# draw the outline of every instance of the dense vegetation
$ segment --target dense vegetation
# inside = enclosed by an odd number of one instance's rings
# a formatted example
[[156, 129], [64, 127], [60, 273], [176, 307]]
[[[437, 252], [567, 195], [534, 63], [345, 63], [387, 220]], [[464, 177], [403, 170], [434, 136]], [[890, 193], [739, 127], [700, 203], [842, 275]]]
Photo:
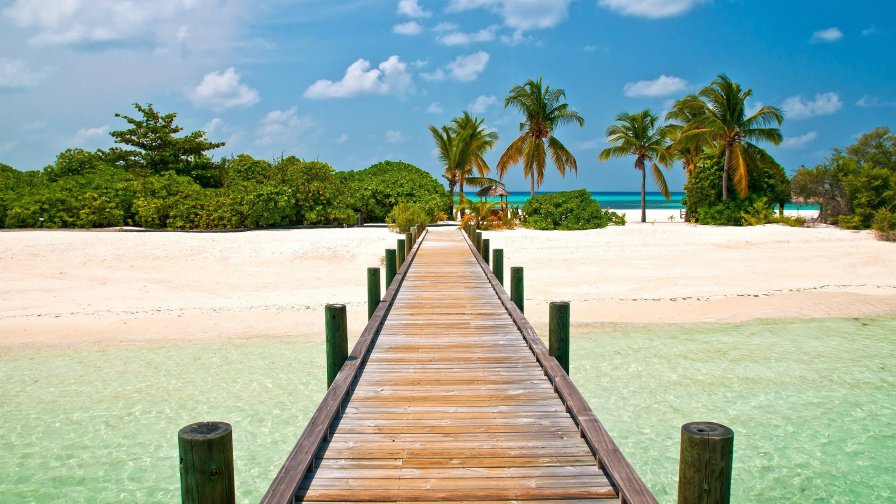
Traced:
[[820, 205], [820, 220], [851, 229], [874, 229], [881, 239], [896, 240], [896, 137], [887, 127], [880, 127], [860, 136], [856, 143], [843, 149], [835, 148], [827, 161], [813, 168], [802, 168], [793, 176], [792, 185], [794, 196]]
[[130, 128], [110, 133], [118, 144], [107, 151], [65, 150], [44, 171], [21, 172], [0, 164], [0, 223], [4, 227], [84, 228], [130, 226], [158, 229], [223, 229], [305, 225], [338, 225], [354, 223], [360, 213], [370, 220], [382, 222], [395, 205], [405, 201], [419, 204], [430, 219], [447, 209], [447, 193], [433, 177], [416, 167], [401, 162], [383, 162], [357, 172], [338, 173], [326, 163], [287, 157], [270, 162], [245, 155], [214, 161], [205, 153], [222, 145], [207, 140], [201, 130], [179, 137], [182, 129], [175, 124], [176, 114], [160, 114], [150, 105], [136, 105], [140, 118], [116, 115], [129, 123]]
[[625, 225], [625, 217], [606, 210], [602, 210], [599, 204], [586, 189], [578, 190], [537, 195], [529, 199], [523, 206], [524, 224], [527, 228], [543, 230], [577, 230], [603, 228], [609, 225]]

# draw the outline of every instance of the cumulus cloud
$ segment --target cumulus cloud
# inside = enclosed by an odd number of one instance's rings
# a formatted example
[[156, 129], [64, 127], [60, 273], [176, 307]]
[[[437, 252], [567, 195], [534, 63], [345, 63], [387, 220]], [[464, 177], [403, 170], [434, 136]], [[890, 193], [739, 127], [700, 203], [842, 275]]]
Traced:
[[572, 0], [450, 0], [446, 8], [447, 12], [458, 12], [476, 9], [487, 9], [502, 17], [504, 24], [515, 31], [514, 38], [518, 40], [524, 32], [531, 30], [552, 28], [565, 20], [568, 16], [568, 7]]
[[444, 33], [437, 37], [437, 42], [443, 45], [449, 46], [464, 45], [468, 45], [473, 43], [493, 41], [496, 37], [497, 26], [491, 26], [473, 33], [455, 31]]
[[591, 140], [581, 141], [577, 143], [577, 147], [581, 150], [593, 150], [604, 147], [608, 144], [605, 138], [596, 138]]
[[874, 26], [872, 26], [862, 30], [861, 35], [867, 37], [868, 37], [881, 34], [881, 31], [877, 28]]
[[863, 95], [856, 103], [857, 106], [865, 108], [888, 107], [896, 107], [896, 101], [886, 101], [877, 96]]
[[690, 10], [699, 4], [708, 0], [599, 0], [598, 3], [601, 7], [607, 8], [625, 15], [655, 19], [675, 16], [681, 14]]
[[424, 10], [422, 6], [420, 6], [417, 0], [399, 0], [397, 8], [397, 13], [408, 17], [417, 18], [423, 18], [431, 16], [431, 12]]
[[385, 138], [386, 142], [391, 143], [401, 143], [404, 139], [402, 134], [400, 131], [392, 130], [388, 130], [385, 134]]
[[492, 95], [479, 95], [469, 106], [471, 113], [476, 114], [481, 114], [485, 112], [489, 107], [498, 103], [498, 99]]
[[299, 116], [296, 107], [292, 107], [287, 110], [274, 110], [270, 112], [260, 121], [256, 131], [256, 144], [263, 146], [275, 144], [282, 144], [297, 143], [297, 136], [307, 131], [316, 124], [310, 116]]
[[110, 130], [108, 125], [97, 127], [79, 129], [71, 141], [74, 146], [81, 147], [89, 144], [92, 145], [97, 144], [99, 140], [108, 140], [107, 136]]
[[426, 111], [427, 113], [436, 114], [440, 114], [444, 112], [444, 111], [441, 105], [437, 102], [433, 102], [427, 107]]
[[817, 132], [811, 131], [807, 133], [799, 136], [786, 138], [781, 145], [782, 148], [796, 149], [801, 148], [805, 146], [810, 143], [817, 138]]
[[486, 67], [489, 61], [490, 57], [488, 53], [483, 51], [464, 56], [460, 56], [447, 65], [447, 69], [454, 79], [463, 82], [471, 81], [477, 79], [479, 75]]
[[654, 80], [644, 80], [625, 84], [624, 89], [625, 95], [629, 97], [658, 97], [670, 95], [684, 90], [688, 83], [686, 80], [673, 76], [662, 75]]
[[34, 70], [28, 67], [24, 61], [20, 60], [14, 60], [0, 57], [0, 89], [25, 89], [30, 88], [38, 84], [46, 78], [49, 74], [49, 70]]
[[422, 32], [423, 28], [421, 24], [416, 21], [408, 21], [408, 22], [397, 24], [393, 26], [392, 31], [397, 34], [404, 35], [410, 35], [408, 36], [418, 35]]
[[839, 111], [842, 107], [842, 103], [838, 94], [834, 92], [816, 94], [814, 100], [804, 100], [802, 96], [796, 96], [787, 98], [784, 102], [781, 107], [787, 118], [799, 120], [822, 115], [829, 115]]
[[438, 68], [430, 72], [421, 72], [420, 75], [424, 80], [435, 81], [440, 81], [446, 79], [446, 74], [443, 68]]
[[233, 66], [222, 72], [212, 72], [205, 75], [200, 83], [187, 94], [194, 106], [212, 109], [218, 111], [236, 107], [248, 107], [259, 102], [259, 94], [256, 90], [241, 82], [241, 77]]
[[815, 31], [810, 38], [810, 43], [832, 43], [841, 39], [845, 36], [840, 29], [836, 27], [831, 27], [826, 29]]
[[364, 59], [360, 59], [351, 64], [347, 69], [344, 76], [340, 81], [318, 80], [306, 89], [304, 96], [311, 99], [345, 98], [368, 94], [395, 94], [402, 95], [411, 89], [413, 85], [412, 78], [407, 69], [407, 64], [397, 56], [393, 55], [385, 61], [379, 64], [377, 68], [371, 68], [370, 62]]

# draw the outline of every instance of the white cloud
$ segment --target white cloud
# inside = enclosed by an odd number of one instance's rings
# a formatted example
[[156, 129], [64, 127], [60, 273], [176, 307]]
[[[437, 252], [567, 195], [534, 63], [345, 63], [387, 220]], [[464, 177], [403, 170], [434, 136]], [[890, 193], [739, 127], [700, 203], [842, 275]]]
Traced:
[[428, 113], [435, 114], [440, 114], [444, 112], [443, 108], [442, 107], [439, 103], [435, 102], [433, 102], [426, 108], [426, 112]]
[[445, 79], [446, 77], [445, 71], [441, 67], [431, 72], [421, 72], [420, 75], [423, 79], [431, 81], [440, 81]]
[[397, 13], [408, 17], [417, 18], [423, 18], [431, 16], [431, 12], [425, 10], [418, 4], [417, 0], [399, 0], [397, 8]]
[[349, 138], [349, 137], [346, 133], [342, 133], [334, 142], [334, 143], [339, 144], [343, 144], [347, 142]]
[[782, 148], [796, 149], [801, 148], [805, 146], [817, 138], [817, 132], [813, 131], [808, 132], [808, 133], [798, 136], [785, 139], [781, 145]]
[[100, 140], [108, 140], [107, 136], [110, 130], [108, 125], [97, 127], [79, 129], [70, 142], [74, 145], [80, 147], [90, 144], [93, 145], [97, 143], [111, 143], [111, 141], [107, 142], [97, 142]]
[[392, 130], [388, 130], [385, 134], [385, 138], [386, 142], [391, 143], [401, 143], [404, 139], [402, 133], [399, 131]]
[[222, 72], [212, 72], [205, 75], [200, 83], [188, 93], [189, 100], [197, 107], [209, 108], [218, 111], [236, 107], [248, 107], [259, 102], [259, 94], [256, 90], [241, 82], [241, 75], [237, 73], [233, 66]]
[[643, 17], [654, 19], [676, 16], [688, 11], [697, 5], [708, 0], [599, 0], [598, 5], [602, 7], [610, 9], [625, 15]]
[[515, 30], [514, 39], [519, 40], [524, 32], [535, 29], [544, 29], [551, 28], [559, 24], [568, 17], [568, 7], [572, 0], [451, 0], [445, 10], [449, 12], [457, 12], [483, 8], [491, 11], [502, 17], [505, 26]]
[[624, 89], [625, 95], [629, 97], [658, 97], [670, 95], [684, 90], [688, 83], [687, 81], [678, 77], [662, 75], [654, 80], [644, 80], [625, 84]]
[[789, 97], [784, 102], [781, 107], [787, 118], [799, 120], [822, 115], [829, 115], [839, 111], [842, 107], [842, 103], [837, 93], [833, 92], [815, 94], [815, 100], [807, 101], [800, 96]]
[[453, 31], [449, 33], [444, 33], [437, 38], [437, 42], [443, 45], [449, 46], [462, 45], [468, 45], [473, 43], [493, 41], [496, 37], [497, 26], [490, 26], [490, 27], [471, 33], [457, 31]]
[[469, 106], [471, 113], [476, 114], [481, 114], [485, 112], [489, 106], [497, 104], [498, 100], [495, 96], [491, 95], [479, 95]]
[[830, 43], [835, 42], [843, 38], [844, 35], [840, 29], [836, 27], [831, 27], [826, 29], [815, 31], [810, 39], [810, 43]]
[[14, 60], [0, 57], [0, 89], [23, 89], [30, 88], [38, 84], [46, 78], [51, 73], [47, 70], [38, 71], [28, 68], [25, 62], [21, 60]]
[[896, 107], [896, 101], [886, 101], [877, 96], [863, 95], [856, 103], [857, 106], [865, 108], [886, 107]]
[[605, 138], [596, 138], [591, 140], [583, 141], [577, 143], [577, 147], [582, 150], [592, 150], [600, 148], [608, 145], [608, 144]]
[[407, 69], [407, 64], [397, 56], [393, 55], [385, 61], [379, 64], [377, 68], [372, 69], [370, 62], [364, 59], [360, 59], [350, 65], [347, 69], [344, 76], [340, 81], [318, 80], [306, 89], [304, 96], [311, 99], [345, 98], [368, 94], [397, 94], [402, 95], [411, 89], [413, 85], [411, 76]]
[[441, 22], [432, 28], [433, 31], [438, 33], [450, 31], [455, 31], [459, 29], [459, 26], [456, 24], [448, 22]]
[[464, 56], [460, 56], [447, 65], [447, 69], [456, 80], [463, 82], [471, 81], [477, 79], [479, 75], [486, 67], [489, 61], [490, 57], [488, 53], [483, 51]]
[[404, 35], [410, 35], [408, 36], [418, 35], [422, 32], [423, 28], [421, 24], [414, 20], [394, 25], [392, 29], [393, 33]]
[[879, 29], [874, 26], [872, 26], [863, 30], [862, 29], [861, 35], [867, 37], [875, 35], [878, 35], [882, 33]]
[[260, 121], [256, 131], [256, 145], [265, 145], [297, 143], [297, 137], [308, 130], [316, 124], [312, 118], [308, 116], [299, 116], [296, 107], [292, 107], [287, 110], [274, 110], [270, 112]]

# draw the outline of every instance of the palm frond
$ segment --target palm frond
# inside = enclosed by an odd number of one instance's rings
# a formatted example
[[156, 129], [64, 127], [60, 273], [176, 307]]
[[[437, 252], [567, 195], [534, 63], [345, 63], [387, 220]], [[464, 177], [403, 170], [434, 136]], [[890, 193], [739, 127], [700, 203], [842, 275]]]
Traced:
[[652, 163], [651, 168], [651, 174], [655, 182], [660, 193], [668, 200], [670, 199], [670, 193], [665, 177], [657, 163]]
[[742, 144], [734, 144], [731, 148], [729, 159], [728, 171], [735, 189], [739, 197], [743, 198], [748, 194], [748, 166], [742, 151]]

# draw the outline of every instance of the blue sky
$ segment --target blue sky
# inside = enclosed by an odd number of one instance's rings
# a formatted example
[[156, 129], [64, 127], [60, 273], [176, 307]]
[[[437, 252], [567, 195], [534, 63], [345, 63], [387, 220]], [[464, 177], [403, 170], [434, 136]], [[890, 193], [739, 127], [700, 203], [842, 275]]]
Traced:
[[[788, 170], [821, 162], [834, 146], [848, 145], [860, 133], [878, 126], [894, 127], [896, 93], [894, 64], [896, 3], [888, 0], [854, 2], [783, 0], [385, 0], [273, 0], [257, 3], [246, 0], [6, 0], [0, 8], [0, 161], [20, 169], [42, 168], [66, 147], [105, 148], [112, 144], [107, 132], [124, 127], [116, 112], [132, 114], [131, 102], [151, 102], [162, 112], [176, 112], [186, 131], [201, 129], [228, 145], [214, 153], [217, 157], [244, 152], [267, 159], [284, 154], [325, 161], [339, 170], [360, 169], [385, 159], [404, 160], [436, 174], [441, 173], [427, 126], [444, 124], [469, 109], [500, 135], [498, 146], [488, 157], [491, 164], [518, 133], [519, 114], [502, 106], [509, 88], [540, 75], [553, 87], [565, 88], [569, 104], [585, 118], [585, 128], [565, 127], [555, 132], [578, 159], [579, 174], [562, 179], [549, 166], [542, 190], [585, 188], [594, 191], [638, 190], [640, 179], [628, 159], [598, 163], [598, 151], [606, 146], [604, 132], [618, 113], [649, 109], [663, 114], [674, 99], [696, 91], [722, 72], [754, 91], [752, 106], [775, 105], [785, 109], [784, 145], [768, 149]], [[511, 190], [529, 189], [518, 166], [504, 178]], [[679, 165], [666, 172], [673, 191], [685, 181]]]

